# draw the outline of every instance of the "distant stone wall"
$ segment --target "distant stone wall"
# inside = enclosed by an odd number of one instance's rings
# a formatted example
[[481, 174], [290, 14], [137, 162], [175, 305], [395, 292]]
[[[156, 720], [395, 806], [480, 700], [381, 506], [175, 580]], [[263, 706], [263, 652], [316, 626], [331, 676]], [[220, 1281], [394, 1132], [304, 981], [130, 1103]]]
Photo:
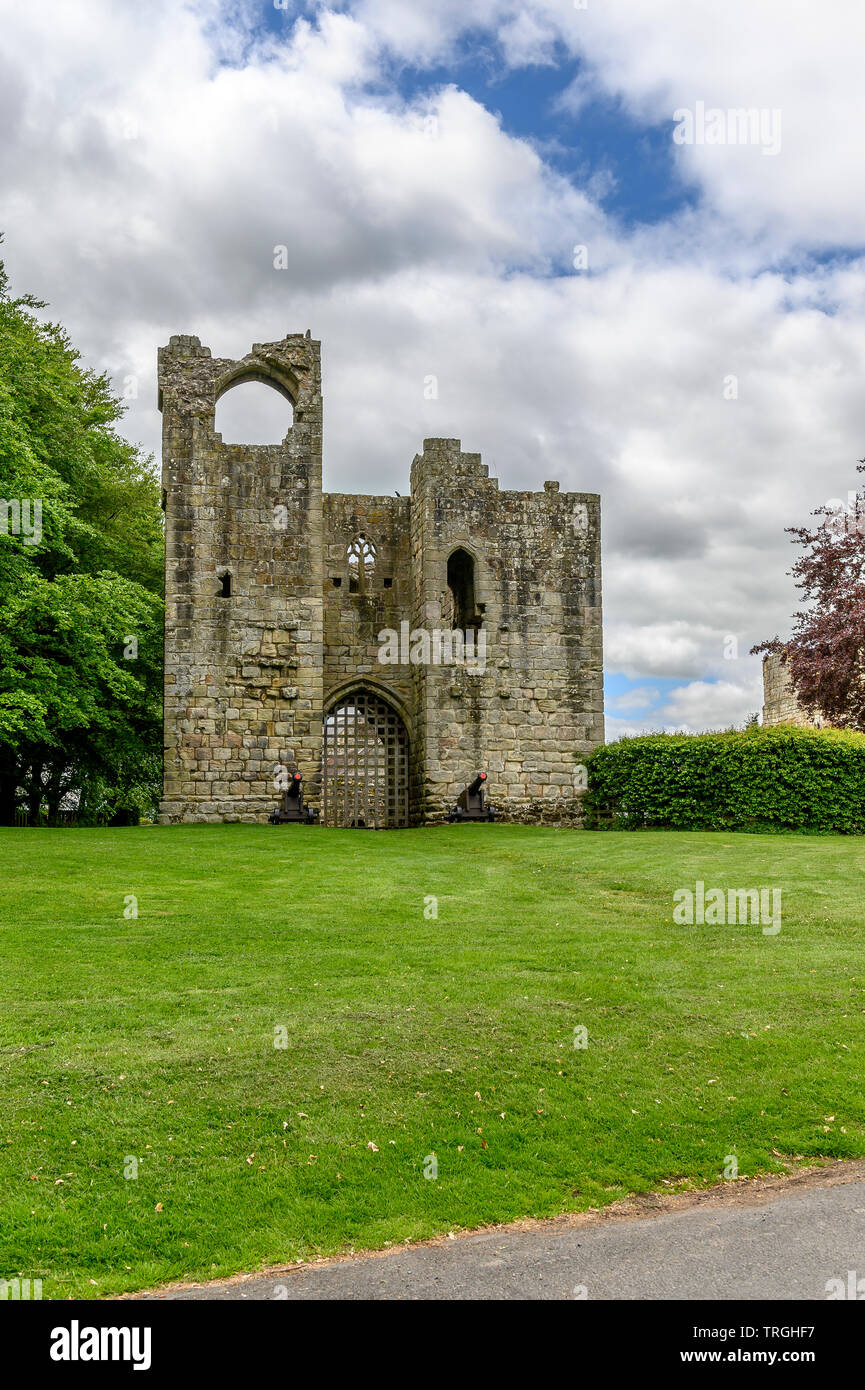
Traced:
[[818, 715], [809, 716], [797, 700], [790, 678], [786, 662], [779, 653], [768, 653], [764, 657], [763, 668], [764, 703], [763, 708], [763, 725], [774, 725], [791, 723], [802, 726], [809, 725], [822, 727], [825, 721]]

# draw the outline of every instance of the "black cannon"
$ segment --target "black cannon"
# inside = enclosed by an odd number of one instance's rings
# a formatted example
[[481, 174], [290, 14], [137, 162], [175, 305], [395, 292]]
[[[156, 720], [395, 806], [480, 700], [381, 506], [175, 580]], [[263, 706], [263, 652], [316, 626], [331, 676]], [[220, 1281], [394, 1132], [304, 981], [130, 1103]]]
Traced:
[[485, 786], [488, 775], [484, 772], [479, 772], [471, 783], [460, 793], [455, 808], [448, 814], [448, 823], [457, 823], [471, 821], [486, 821], [491, 822], [496, 818], [493, 806], [485, 801]]
[[282, 805], [269, 818], [269, 824], [298, 823], [313, 824], [317, 818], [318, 812], [304, 804], [302, 785], [302, 775], [296, 771], [283, 794]]

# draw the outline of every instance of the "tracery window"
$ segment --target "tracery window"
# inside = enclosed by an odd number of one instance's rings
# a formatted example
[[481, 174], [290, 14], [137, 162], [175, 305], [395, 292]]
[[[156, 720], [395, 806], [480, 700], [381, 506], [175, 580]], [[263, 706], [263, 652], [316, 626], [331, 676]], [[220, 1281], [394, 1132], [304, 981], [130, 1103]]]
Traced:
[[376, 553], [374, 544], [364, 534], [359, 534], [350, 543], [347, 550], [350, 592], [366, 592], [371, 585], [375, 567]]

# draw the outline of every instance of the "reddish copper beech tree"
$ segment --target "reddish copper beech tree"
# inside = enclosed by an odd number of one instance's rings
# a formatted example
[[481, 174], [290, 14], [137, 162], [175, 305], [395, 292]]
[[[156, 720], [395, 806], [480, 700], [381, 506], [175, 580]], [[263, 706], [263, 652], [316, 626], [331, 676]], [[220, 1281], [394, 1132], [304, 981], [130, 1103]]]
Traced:
[[[865, 493], [851, 493], [846, 506], [824, 505], [812, 514], [818, 520], [814, 530], [803, 527], [787, 528], [795, 544], [806, 547], [790, 571], [808, 607], [796, 613], [793, 635], [786, 643], [776, 638], [753, 647], [751, 651], [780, 653], [786, 663], [797, 699], [810, 715], [821, 714], [827, 722], [837, 727], [865, 729]], [[858, 472], [865, 472], [865, 460], [860, 461]]]

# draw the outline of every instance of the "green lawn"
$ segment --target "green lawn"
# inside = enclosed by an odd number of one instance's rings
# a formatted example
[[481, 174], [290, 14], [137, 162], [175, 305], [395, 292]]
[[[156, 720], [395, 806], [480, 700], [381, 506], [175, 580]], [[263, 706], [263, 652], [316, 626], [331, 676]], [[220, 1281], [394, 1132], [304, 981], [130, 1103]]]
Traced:
[[[188, 1276], [200, 1279], [351, 1248], [374, 1247], [486, 1223], [602, 1205], [632, 1192], [719, 1181], [729, 1154], [744, 1175], [823, 1157], [865, 1156], [864, 844], [857, 839], [674, 833], [598, 834], [493, 825], [375, 833], [269, 826], [0, 831], [0, 1070], [0, 1277], [42, 1277], [45, 1297], [95, 1296]], [[700, 879], [710, 886], [783, 888], [783, 927], [774, 937], [755, 926], [674, 926], [672, 893]], [[123, 916], [128, 894], [138, 897], [138, 919]], [[423, 915], [427, 896], [438, 897], [438, 920]], [[588, 1047], [574, 1049], [574, 1028], [588, 1030]]]

